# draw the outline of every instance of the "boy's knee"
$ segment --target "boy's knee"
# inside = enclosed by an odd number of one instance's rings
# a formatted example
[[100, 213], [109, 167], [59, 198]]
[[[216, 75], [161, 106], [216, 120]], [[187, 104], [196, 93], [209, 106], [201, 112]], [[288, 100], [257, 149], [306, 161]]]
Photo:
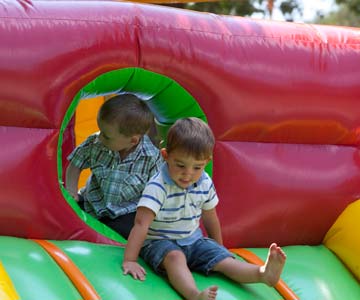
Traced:
[[186, 259], [184, 253], [178, 250], [173, 250], [169, 252], [168, 252], [165, 257], [162, 264], [166, 269], [166, 265], [171, 264], [171, 265], [183, 263], [185, 261], [186, 263]]

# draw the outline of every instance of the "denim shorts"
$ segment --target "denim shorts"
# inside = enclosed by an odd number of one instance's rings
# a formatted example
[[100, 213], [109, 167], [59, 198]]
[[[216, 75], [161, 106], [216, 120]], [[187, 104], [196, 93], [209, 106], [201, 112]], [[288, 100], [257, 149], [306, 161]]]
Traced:
[[140, 255], [144, 260], [147, 263], [153, 268], [155, 272], [162, 275], [166, 275], [165, 269], [161, 268], [161, 264], [166, 255], [171, 251], [176, 250], [182, 251], [186, 258], [188, 266], [191, 271], [195, 271], [203, 273], [207, 275], [209, 274], [216, 264], [228, 257], [234, 258], [234, 255], [229, 252], [226, 248], [209, 238], [204, 237], [189, 245], [184, 246], [177, 244], [176, 240], [152, 240], [141, 249]]

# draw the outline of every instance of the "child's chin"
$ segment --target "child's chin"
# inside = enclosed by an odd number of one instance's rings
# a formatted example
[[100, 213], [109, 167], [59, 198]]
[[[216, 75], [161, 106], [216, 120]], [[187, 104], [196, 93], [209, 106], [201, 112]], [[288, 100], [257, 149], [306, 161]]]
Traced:
[[189, 187], [191, 184], [192, 183], [185, 183], [177, 182], [177, 185], [181, 188], [185, 189]]

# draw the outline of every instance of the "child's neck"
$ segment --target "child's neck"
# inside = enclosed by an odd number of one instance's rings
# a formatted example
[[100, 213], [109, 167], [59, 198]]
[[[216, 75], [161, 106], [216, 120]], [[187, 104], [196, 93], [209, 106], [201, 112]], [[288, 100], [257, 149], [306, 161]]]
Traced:
[[130, 153], [134, 151], [137, 146], [137, 144], [133, 146], [133, 147], [125, 149], [119, 151], [120, 156], [122, 160], [126, 158]]

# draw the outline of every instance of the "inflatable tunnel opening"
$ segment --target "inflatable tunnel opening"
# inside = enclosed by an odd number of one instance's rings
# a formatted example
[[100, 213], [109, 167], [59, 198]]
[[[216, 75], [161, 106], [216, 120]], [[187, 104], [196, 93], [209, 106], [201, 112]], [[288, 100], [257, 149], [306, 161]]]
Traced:
[[[97, 231], [109, 237], [112, 234], [104, 232], [104, 227], [95, 220], [92, 220], [81, 211], [65, 188], [63, 183], [65, 182], [65, 171], [68, 163], [67, 158], [68, 154], [78, 145], [82, 143], [88, 136], [98, 131], [96, 119], [98, 110], [105, 101], [118, 94], [127, 93], [131, 93], [136, 95], [146, 103], [154, 115], [154, 126], [150, 130], [149, 135], [156, 147], [162, 147], [166, 145], [166, 134], [168, 129], [177, 119], [185, 117], [197, 117], [207, 122], [206, 116], [196, 100], [182, 87], [176, 82], [169, 77], [140, 68], [125, 68], [104, 73], [99, 76], [90, 82], [79, 91], [73, 99], [66, 113], [61, 126], [58, 147], [57, 160], [58, 158], [58, 177], [61, 183], [61, 189], [64, 197], [79, 216], [82, 219]], [[90, 174], [90, 169], [86, 169], [81, 172], [78, 189], [84, 186]], [[206, 167], [207, 172], [212, 176], [212, 161]], [[120, 236], [115, 235], [110, 238], [123, 242], [125, 242]]]

